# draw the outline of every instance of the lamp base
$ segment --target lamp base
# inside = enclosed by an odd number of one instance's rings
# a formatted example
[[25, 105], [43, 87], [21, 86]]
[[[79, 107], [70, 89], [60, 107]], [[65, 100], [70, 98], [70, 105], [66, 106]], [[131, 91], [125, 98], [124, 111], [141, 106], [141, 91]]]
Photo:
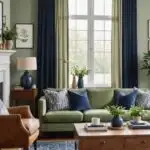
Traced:
[[28, 73], [30, 72], [26, 70], [22, 76], [21, 75], [20, 81], [20, 85], [25, 89], [31, 89], [33, 84], [33, 77]]

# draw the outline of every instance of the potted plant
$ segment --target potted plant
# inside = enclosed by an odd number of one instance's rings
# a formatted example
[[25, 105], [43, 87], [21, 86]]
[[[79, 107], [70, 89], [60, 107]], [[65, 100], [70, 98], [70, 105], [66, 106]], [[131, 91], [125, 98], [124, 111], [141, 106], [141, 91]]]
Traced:
[[17, 36], [17, 34], [15, 28], [9, 29], [8, 27], [4, 27], [3, 34], [3, 41], [5, 44], [5, 48], [8, 49], [12, 49], [14, 44], [13, 45], [13, 41]]
[[84, 87], [84, 83], [83, 78], [85, 75], [88, 75], [88, 69], [85, 67], [80, 68], [79, 66], [74, 66], [72, 69], [72, 75], [75, 76], [73, 77], [78, 76], [78, 84], [77, 82], [78, 88], [83, 88]]
[[111, 122], [111, 126], [114, 127], [122, 127], [123, 125], [123, 120], [121, 116], [125, 113], [124, 108], [121, 106], [117, 106], [113, 105], [111, 106], [107, 106], [106, 109], [110, 112], [113, 117]]
[[133, 121], [138, 122], [142, 121], [141, 120], [141, 117], [147, 112], [143, 110], [145, 109], [141, 106], [134, 106], [132, 107], [131, 107], [129, 111], [130, 115], [133, 119]]

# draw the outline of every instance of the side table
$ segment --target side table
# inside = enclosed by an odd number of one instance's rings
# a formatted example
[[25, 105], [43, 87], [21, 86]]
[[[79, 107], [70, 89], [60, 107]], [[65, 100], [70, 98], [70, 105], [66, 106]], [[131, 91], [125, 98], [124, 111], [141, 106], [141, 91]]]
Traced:
[[37, 89], [31, 89], [27, 90], [21, 89], [15, 89], [15, 88], [11, 90], [11, 98], [13, 105], [17, 106], [18, 105], [18, 101], [23, 101], [21, 102], [26, 101], [28, 101], [26, 100], [32, 101], [33, 107], [33, 111], [31, 108], [31, 110], [34, 116], [35, 114], [36, 99], [37, 93]]

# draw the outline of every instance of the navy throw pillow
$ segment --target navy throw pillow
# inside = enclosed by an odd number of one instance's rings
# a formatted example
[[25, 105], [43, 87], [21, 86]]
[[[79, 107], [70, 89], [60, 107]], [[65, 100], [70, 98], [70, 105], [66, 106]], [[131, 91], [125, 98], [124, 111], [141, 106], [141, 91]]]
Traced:
[[134, 90], [134, 91], [128, 94], [122, 93], [124, 92], [118, 91], [116, 93], [116, 99], [115, 102], [116, 100], [116, 105], [124, 107], [126, 109], [130, 109], [133, 105], [134, 107], [137, 95], [137, 90]]
[[88, 98], [86, 90], [85, 92], [78, 93], [70, 91], [68, 91], [69, 96], [70, 108], [71, 110], [75, 110], [82, 111], [90, 109], [91, 107], [89, 103], [89, 99]]

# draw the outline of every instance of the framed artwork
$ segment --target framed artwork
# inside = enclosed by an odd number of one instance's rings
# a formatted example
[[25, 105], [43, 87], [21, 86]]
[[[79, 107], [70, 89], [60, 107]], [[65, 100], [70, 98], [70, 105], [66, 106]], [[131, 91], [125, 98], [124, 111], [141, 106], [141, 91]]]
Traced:
[[34, 40], [33, 37], [34, 39], [33, 35], [34, 35], [33, 31], [34, 29], [33, 24], [25, 23], [27, 24], [22, 23], [21, 25], [21, 23], [17, 23], [16, 26], [17, 40], [16, 38], [15, 45], [16, 49], [32, 49], [34, 47], [33, 44], [34, 46], [33, 41]]
[[148, 38], [150, 38], [150, 20], [149, 18], [147, 25], [148, 23]]
[[150, 51], [150, 38], [148, 41], [148, 51]]

